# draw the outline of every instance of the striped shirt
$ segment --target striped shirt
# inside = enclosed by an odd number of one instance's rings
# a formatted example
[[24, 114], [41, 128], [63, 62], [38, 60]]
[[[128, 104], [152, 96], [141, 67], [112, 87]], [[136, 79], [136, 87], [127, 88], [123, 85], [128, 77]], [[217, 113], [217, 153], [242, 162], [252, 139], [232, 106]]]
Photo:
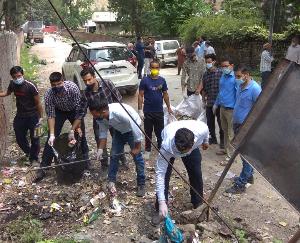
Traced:
[[50, 87], [45, 94], [45, 107], [46, 113], [48, 118], [55, 118], [55, 111], [56, 109], [62, 111], [76, 111], [77, 115], [76, 116], [77, 119], [81, 97], [81, 94], [79, 89], [76, 84], [70, 81], [64, 81], [64, 86], [63, 95], [56, 95]]
[[274, 59], [270, 53], [269, 51], [265, 50], [264, 50], [261, 55], [260, 70], [260, 72], [271, 71], [271, 64]]

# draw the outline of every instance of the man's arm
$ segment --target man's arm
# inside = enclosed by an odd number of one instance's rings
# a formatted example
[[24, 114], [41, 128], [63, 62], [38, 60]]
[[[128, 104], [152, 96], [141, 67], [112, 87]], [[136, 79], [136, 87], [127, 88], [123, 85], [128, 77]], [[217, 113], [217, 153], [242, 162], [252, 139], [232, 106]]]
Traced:
[[138, 101], [138, 110], [142, 110], [143, 106], [144, 96], [144, 90], [139, 90]]
[[174, 113], [173, 112], [170, 105], [169, 96], [167, 91], [164, 91], [163, 94], [163, 98], [168, 109], [169, 114], [170, 113]]
[[5, 97], [10, 95], [12, 93], [10, 91], [6, 91], [4, 92], [0, 92], [0, 97]]
[[35, 95], [34, 98], [35, 104], [37, 108], [39, 116], [39, 118], [42, 118], [43, 116], [43, 109], [39, 95]]
[[204, 59], [201, 59], [200, 64], [199, 76], [198, 83], [197, 85], [195, 94], [199, 95], [201, 91], [203, 88], [202, 79], [203, 81], [203, 76], [206, 70], [205, 63]]
[[99, 139], [97, 146], [98, 149], [102, 149], [106, 148], [107, 140], [106, 138], [101, 138], [103, 139]]
[[54, 129], [55, 125], [55, 118], [48, 118], [48, 123], [49, 131], [50, 135], [54, 135], [55, 134], [54, 130], [55, 131]]
[[72, 126], [71, 130], [75, 131], [76, 129], [80, 127], [81, 123], [81, 120], [85, 117], [87, 112], [88, 102], [86, 97], [83, 93], [80, 100], [80, 107], [78, 109], [77, 113], [76, 118], [73, 123]]

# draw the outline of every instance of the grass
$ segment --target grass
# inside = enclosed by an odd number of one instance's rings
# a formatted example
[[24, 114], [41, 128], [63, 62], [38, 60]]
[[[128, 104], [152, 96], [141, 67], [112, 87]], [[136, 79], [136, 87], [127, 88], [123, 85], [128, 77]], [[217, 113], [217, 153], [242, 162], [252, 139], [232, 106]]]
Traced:
[[32, 55], [30, 54], [30, 50], [31, 46], [26, 44], [25, 43], [23, 47], [21, 50], [21, 65], [24, 71], [24, 75], [26, 78], [27, 79], [37, 84], [38, 82], [38, 74], [37, 70], [39, 65], [40, 65], [40, 61], [36, 55]]

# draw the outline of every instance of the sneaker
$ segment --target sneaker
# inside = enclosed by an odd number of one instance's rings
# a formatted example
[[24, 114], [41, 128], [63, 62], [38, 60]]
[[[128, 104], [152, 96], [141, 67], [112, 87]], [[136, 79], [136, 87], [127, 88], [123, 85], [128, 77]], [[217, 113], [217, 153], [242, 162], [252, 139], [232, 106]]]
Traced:
[[221, 151], [216, 152], [216, 155], [226, 155], [226, 152], [223, 150], [219, 150]]
[[[253, 174], [247, 181], [247, 183], [252, 184], [254, 184], [254, 179]], [[238, 181], [239, 177], [240, 176], [235, 176], [233, 179], [234, 183]]]
[[115, 183], [113, 182], [109, 182], [107, 187], [109, 192], [111, 196], [115, 196], [117, 192], [115, 185]]
[[150, 153], [152, 152], [146, 151], [144, 154], [144, 158], [145, 160], [149, 160], [150, 158]]
[[193, 204], [193, 208], [196, 209], [202, 205], [204, 203], [200, 202], [199, 203]]
[[46, 175], [46, 173], [41, 169], [39, 169], [36, 173], [35, 180], [34, 178], [33, 183], [37, 183], [41, 181]]
[[235, 184], [233, 186], [225, 190], [226, 193], [235, 194], [240, 194], [244, 192], [245, 192], [246, 189], [245, 186], [239, 186]]
[[212, 144], [218, 144], [217, 139], [215, 138], [209, 138], [209, 142], [210, 146]]
[[223, 149], [221, 150], [225, 149], [224, 143], [220, 143], [219, 147], [221, 148], [219, 149]]
[[152, 225], [155, 227], [159, 225], [160, 223], [161, 221], [162, 223], [162, 218], [160, 217], [158, 212], [154, 212], [156, 213], [152, 216], [151, 222], [151, 226]]
[[137, 191], [136, 195], [139, 197], [143, 197], [145, 194], [145, 186], [143, 185], [141, 185], [137, 187]]
[[40, 163], [36, 160], [31, 160], [33, 161], [29, 161], [31, 162], [31, 166], [35, 168], [35, 167], [39, 167], [40, 165]]

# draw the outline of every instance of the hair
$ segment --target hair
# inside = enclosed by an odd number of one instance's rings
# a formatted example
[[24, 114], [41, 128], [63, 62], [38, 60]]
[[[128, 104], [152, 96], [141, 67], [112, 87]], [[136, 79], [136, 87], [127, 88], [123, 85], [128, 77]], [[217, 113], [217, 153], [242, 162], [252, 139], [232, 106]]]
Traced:
[[205, 59], [209, 59], [210, 58], [214, 61], [216, 61], [216, 55], [214, 54], [207, 54], [206, 56], [205, 54]]
[[209, 46], [211, 46], [211, 42], [210, 41], [206, 41], [205, 44]]
[[292, 40], [294, 40], [299, 44], [300, 39], [299, 35], [294, 35], [296, 36], [293, 36]]
[[186, 53], [187, 55], [190, 54], [194, 53], [195, 49], [195, 48], [191, 46], [192, 47], [187, 47], [186, 49]]
[[244, 74], [247, 73], [251, 74], [249, 73], [251, 73], [251, 69], [247, 66], [242, 64], [240, 65], [236, 68], [236, 71], [239, 71]]
[[155, 63], [159, 65], [160, 68], [160, 61], [157, 59], [152, 59], [154, 60], [150, 62], [150, 68], [152, 64]]
[[63, 76], [62, 75], [60, 72], [52, 72], [49, 77], [49, 79], [51, 83], [54, 82], [58, 82], [62, 80], [63, 80]]
[[221, 59], [221, 63], [227, 61], [228, 61], [230, 65], [234, 64], [234, 63], [231, 57], [227, 56], [226, 56]]
[[137, 37], [137, 41], [139, 41], [143, 38], [140, 36], [139, 36]]
[[108, 109], [109, 108], [107, 99], [104, 96], [100, 96], [93, 100], [90, 100], [88, 104], [90, 112], [91, 111], [96, 111], [100, 112], [104, 110], [104, 109]]
[[92, 74], [90, 75], [95, 76], [95, 72], [93, 68], [91, 67], [87, 67], [83, 69], [80, 73], [81, 77], [83, 77], [89, 74]]
[[201, 36], [202, 40], [205, 41], [206, 41], [207, 38], [205, 36]]
[[192, 131], [186, 128], [181, 128], [177, 130], [175, 134], [175, 144], [176, 146], [179, 151], [191, 148], [194, 144], [194, 135]]
[[23, 76], [24, 73], [23, 68], [19, 66], [15, 66], [11, 68], [10, 71], [10, 75], [12, 76], [18, 73], [19, 71]]
[[194, 43], [193, 41], [192, 47], [195, 46], [199, 45], [199, 43], [200, 42], [196, 41]]

